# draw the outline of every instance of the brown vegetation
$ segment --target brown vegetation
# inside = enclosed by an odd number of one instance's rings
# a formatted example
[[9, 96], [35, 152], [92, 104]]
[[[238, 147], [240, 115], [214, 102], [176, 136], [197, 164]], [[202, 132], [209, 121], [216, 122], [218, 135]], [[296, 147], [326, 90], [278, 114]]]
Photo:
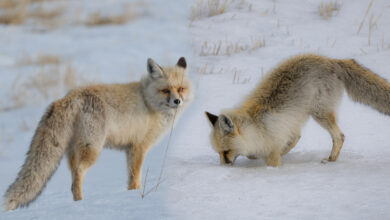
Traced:
[[26, 76], [22, 73], [17, 76], [11, 87], [9, 93], [10, 98], [5, 106], [0, 106], [0, 111], [8, 111], [26, 106], [26, 105], [34, 103], [42, 99], [56, 99], [63, 95], [68, 91], [78, 86], [86, 81], [79, 75], [74, 67], [69, 63], [61, 63], [64, 61], [59, 56], [53, 55], [39, 55], [35, 57], [27, 56], [21, 59], [17, 64], [18, 67], [29, 66], [37, 70], [33, 75]]
[[[50, 0], [1, 0], [0, 5], [0, 13], [1, 11], [0, 20], [0, 24], [11, 25], [17, 25], [25, 23], [29, 19], [34, 22], [38, 22], [44, 24], [42, 25], [49, 24], [53, 27], [53, 22], [58, 20], [66, 10], [65, 7], [61, 6], [46, 8], [42, 2], [48, 1]], [[31, 7], [34, 3], [36, 7]], [[39, 4], [38, 6], [35, 4]]]
[[330, 2], [322, 2], [320, 6], [319, 7], [319, 14], [322, 18], [327, 19], [328, 19], [333, 16], [337, 14], [341, 7], [341, 6], [337, 1], [333, 2], [332, 1]]
[[115, 15], [105, 15], [100, 12], [96, 12], [89, 14], [89, 15], [85, 23], [88, 26], [110, 25], [119, 25], [124, 24], [136, 18], [138, 16], [137, 15], [130, 7], [126, 7], [123, 11], [122, 13]]
[[[66, 23], [73, 24], [79, 24], [89, 26], [112, 25], [119, 25], [124, 24], [140, 16], [136, 11], [139, 9], [147, 8], [145, 4], [141, 2], [130, 3], [122, 6], [123, 9], [121, 13], [117, 14], [108, 14], [102, 11], [96, 11], [86, 15], [86, 19], [80, 19], [80, 12], [82, 12], [82, 8], [78, 8], [66, 7], [70, 3], [65, 4], [64, 2], [58, 2], [51, 0], [0, 0], [0, 24], [9, 25], [20, 25], [26, 23], [35, 27], [42, 28], [48, 30], [56, 28]], [[65, 16], [62, 16], [67, 12], [72, 14], [70, 20], [65, 20]]]
[[192, 22], [197, 19], [204, 17], [210, 17], [222, 14], [224, 14], [227, 10], [228, 9], [233, 6], [241, 7], [246, 4], [248, 7], [248, 11], [252, 11], [252, 5], [248, 4], [247, 4], [245, 0], [197, 0], [192, 8], [191, 13], [190, 21]]
[[17, 63], [18, 66], [39, 65], [39, 66], [52, 65], [59, 65], [61, 62], [61, 58], [58, 56], [50, 54], [42, 54], [40, 55], [35, 56], [37, 57], [26, 56], [22, 57]]

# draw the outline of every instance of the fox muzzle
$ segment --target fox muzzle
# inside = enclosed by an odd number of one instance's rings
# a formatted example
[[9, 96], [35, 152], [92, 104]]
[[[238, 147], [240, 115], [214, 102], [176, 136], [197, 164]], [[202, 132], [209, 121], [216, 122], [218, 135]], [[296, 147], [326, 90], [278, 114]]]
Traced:
[[226, 151], [219, 152], [220, 158], [220, 164], [222, 165], [224, 164], [233, 165], [235, 161], [238, 156], [239, 155], [233, 156], [231, 151], [229, 150], [228, 150]]

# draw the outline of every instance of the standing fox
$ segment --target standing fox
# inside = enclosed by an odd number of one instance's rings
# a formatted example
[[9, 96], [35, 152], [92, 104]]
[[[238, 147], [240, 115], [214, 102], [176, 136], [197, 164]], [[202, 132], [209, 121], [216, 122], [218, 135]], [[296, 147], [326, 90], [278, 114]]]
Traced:
[[351, 59], [347, 60], [333, 59], [309, 54], [294, 57], [286, 61], [273, 70], [240, 107], [226, 111], [218, 116], [205, 112], [213, 128], [211, 136], [213, 147], [219, 155], [221, 164], [232, 164], [240, 154], [252, 159], [263, 157], [269, 166], [281, 166], [281, 156], [288, 153], [297, 143], [300, 138], [300, 130], [310, 116], [329, 132], [334, 142], [330, 156], [323, 161], [336, 161], [338, 157], [344, 141], [344, 136], [337, 124], [335, 110], [339, 103], [343, 93], [343, 87], [352, 100], [368, 105], [386, 115], [390, 115], [390, 85], [387, 81]]
[[147, 62], [148, 75], [140, 81], [126, 84], [99, 85], [76, 89], [72, 91], [66, 96], [50, 105], [40, 122], [33, 138], [24, 164], [15, 181], [9, 187], [5, 195], [5, 209], [10, 210], [29, 205], [41, 192], [56, 169], [63, 155], [67, 154], [69, 165], [72, 175], [72, 193], [75, 201], [83, 199], [82, 188], [84, 176], [89, 168], [95, 163], [104, 146], [126, 151], [128, 173], [129, 177], [128, 184], [128, 189], [140, 189], [142, 181], [141, 171], [145, 155], [149, 149], [170, 126], [174, 120], [192, 100], [192, 87], [186, 73], [187, 69], [186, 59], [182, 56], [174, 67], [161, 67], [150, 58]]

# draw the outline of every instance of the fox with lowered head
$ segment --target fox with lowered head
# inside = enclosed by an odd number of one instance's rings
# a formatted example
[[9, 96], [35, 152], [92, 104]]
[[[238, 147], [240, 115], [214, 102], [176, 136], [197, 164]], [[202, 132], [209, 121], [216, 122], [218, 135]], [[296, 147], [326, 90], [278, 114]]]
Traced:
[[337, 161], [344, 141], [344, 136], [337, 124], [336, 117], [336, 109], [342, 96], [344, 89], [352, 100], [370, 106], [383, 114], [390, 115], [390, 84], [385, 80], [352, 59], [339, 60], [311, 54], [306, 54], [293, 57], [285, 61], [273, 70], [267, 76], [238, 108], [223, 111], [219, 116], [206, 112], [206, 115], [212, 126], [211, 141], [215, 150], [219, 155], [221, 164], [233, 164], [239, 155], [246, 156], [251, 159], [263, 158], [269, 166], [281, 166], [281, 156], [288, 153], [297, 143], [300, 138], [301, 129], [310, 116], [324, 128], [328, 131], [333, 141], [331, 153], [324, 161]]

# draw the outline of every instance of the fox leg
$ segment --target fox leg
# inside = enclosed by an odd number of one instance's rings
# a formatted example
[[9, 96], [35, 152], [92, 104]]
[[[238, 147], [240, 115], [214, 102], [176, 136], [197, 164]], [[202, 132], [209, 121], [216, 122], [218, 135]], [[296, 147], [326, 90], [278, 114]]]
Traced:
[[286, 154], [292, 149], [295, 147], [301, 137], [300, 135], [296, 135], [294, 138], [289, 141], [288, 140], [287, 147], [285, 147], [281, 154], [282, 156]]
[[338, 126], [336, 120], [335, 114], [332, 110], [332, 112], [321, 114], [316, 113], [318, 114], [313, 115], [313, 118], [323, 127], [328, 131], [332, 138], [332, 140], [333, 144], [331, 153], [329, 157], [324, 159], [323, 162], [330, 161], [335, 161], [337, 160], [344, 142], [345, 137]]
[[129, 190], [134, 189], [140, 189], [142, 186], [142, 167], [146, 153], [146, 148], [138, 147], [132, 147], [126, 150], [127, 165], [129, 178], [128, 183], [128, 188]]
[[68, 153], [68, 159], [72, 174], [72, 186], [71, 188], [73, 195], [74, 202], [83, 199], [82, 190], [82, 186], [85, 174], [88, 170], [96, 161], [99, 155], [100, 150], [93, 147], [89, 144], [84, 144], [82, 145], [77, 145], [75, 151]]
[[79, 162], [78, 156], [73, 148], [73, 146], [71, 146], [67, 152], [67, 156], [69, 167], [71, 171], [72, 177], [72, 183], [71, 190], [74, 197], [75, 202], [76, 201], [75, 196], [74, 190], [76, 185], [75, 184], [75, 180], [77, 175], [77, 171]]
[[72, 179], [73, 177], [73, 173], [75, 173], [78, 166], [78, 159], [76, 154], [73, 148], [74, 147], [70, 147], [67, 152], [67, 154], [68, 164], [72, 174]]
[[270, 153], [266, 159], [266, 164], [269, 166], [277, 167], [281, 165], [281, 155], [279, 147], [278, 149], [276, 149]]

